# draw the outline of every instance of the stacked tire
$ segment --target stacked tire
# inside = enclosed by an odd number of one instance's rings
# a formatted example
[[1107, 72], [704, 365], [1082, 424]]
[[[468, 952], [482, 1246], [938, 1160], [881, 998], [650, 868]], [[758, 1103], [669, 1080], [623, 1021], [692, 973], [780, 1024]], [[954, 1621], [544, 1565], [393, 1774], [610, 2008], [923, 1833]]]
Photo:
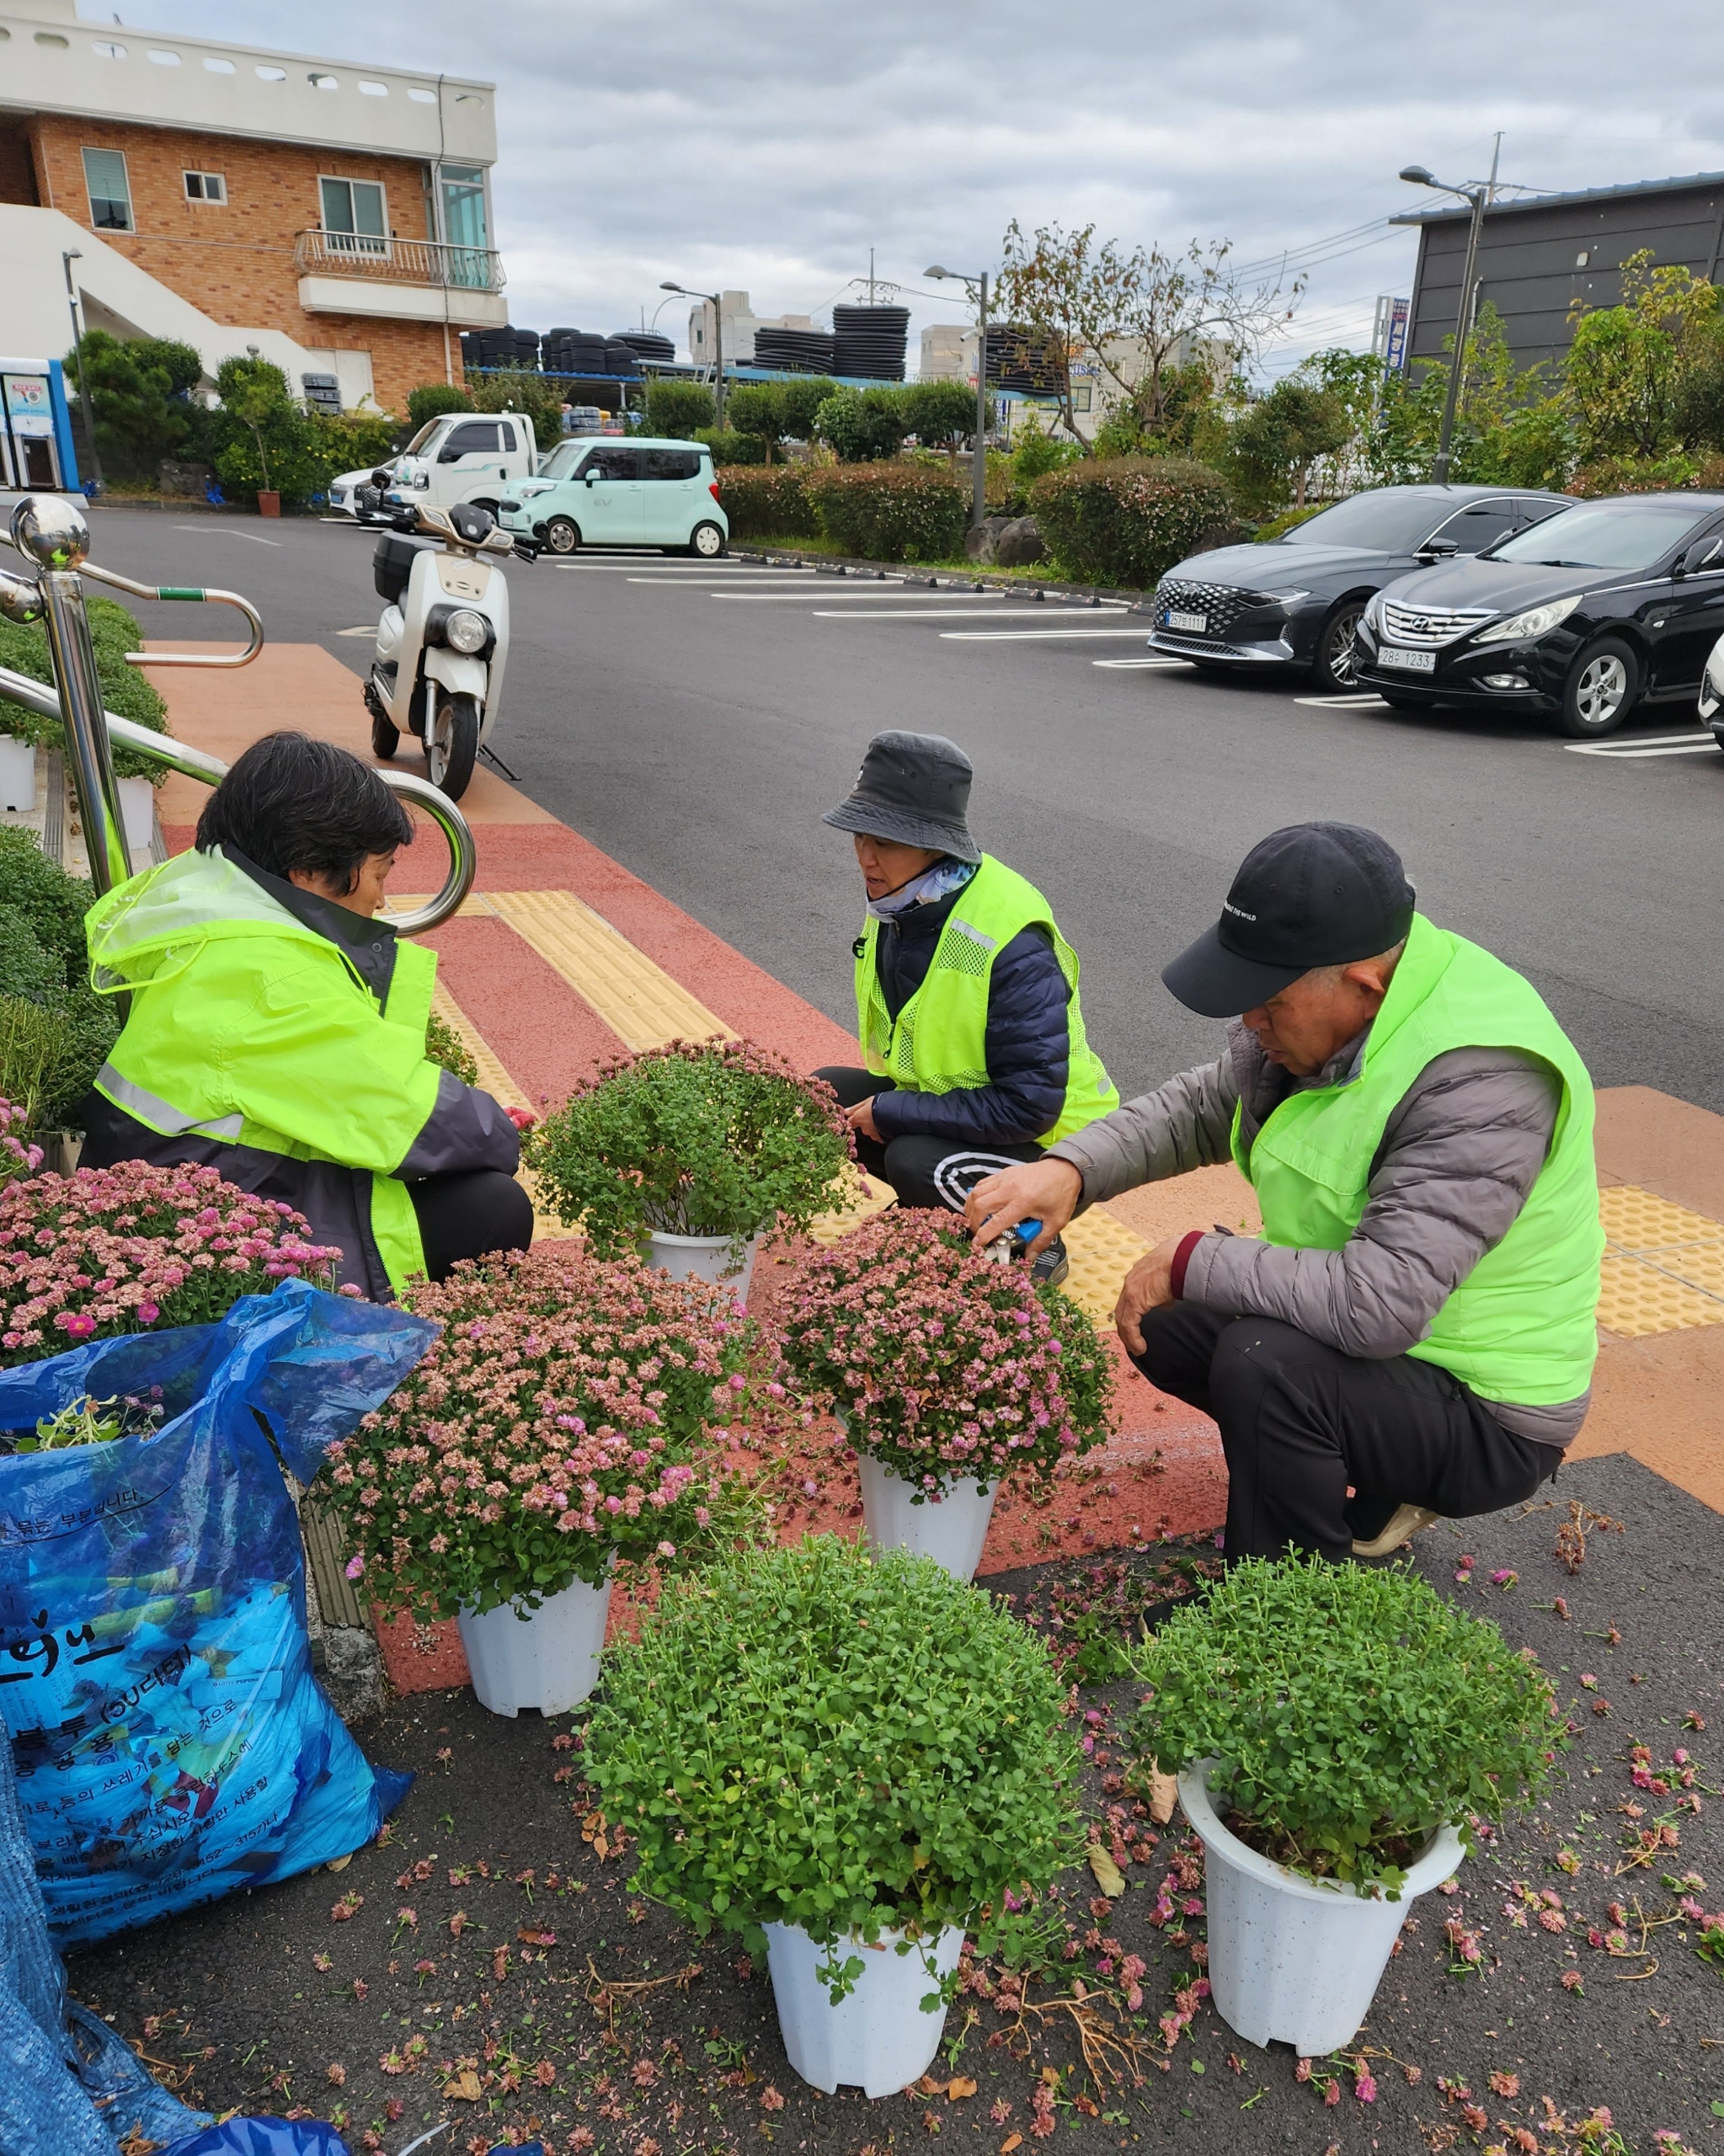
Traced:
[[901, 382], [905, 378], [909, 309], [894, 306], [837, 305], [833, 309], [834, 372], [841, 378]]

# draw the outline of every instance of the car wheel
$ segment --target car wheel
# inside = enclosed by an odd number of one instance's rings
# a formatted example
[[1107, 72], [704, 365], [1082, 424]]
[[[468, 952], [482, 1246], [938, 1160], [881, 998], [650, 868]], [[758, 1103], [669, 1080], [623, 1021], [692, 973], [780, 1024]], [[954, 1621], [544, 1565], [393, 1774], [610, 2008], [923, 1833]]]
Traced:
[[1318, 638], [1310, 678], [1314, 686], [1326, 692], [1345, 693], [1357, 689], [1358, 655], [1357, 633], [1364, 607], [1359, 602], [1349, 602], [1338, 608], [1326, 621]]
[[727, 544], [724, 535], [719, 526], [711, 521], [703, 521], [697, 526], [691, 533], [688, 550], [689, 554], [702, 559], [718, 558], [727, 552]]
[[451, 800], [460, 800], [472, 778], [478, 744], [479, 717], [476, 701], [469, 695], [451, 695], [441, 691], [424, 741], [427, 777]]
[[550, 520], [545, 528], [544, 538], [547, 547], [552, 554], [567, 557], [577, 552], [581, 543], [581, 536], [576, 525], [568, 517], [558, 516]]
[[1591, 739], [1613, 733], [1625, 723], [1636, 702], [1640, 686], [1640, 664], [1632, 649], [1620, 639], [1604, 638], [1585, 648], [1573, 664], [1565, 686], [1558, 725], [1563, 733], [1573, 738]]
[[399, 731], [392, 722], [380, 713], [373, 712], [371, 719], [371, 738], [373, 752], [379, 760], [387, 760], [393, 758], [397, 752], [400, 739]]

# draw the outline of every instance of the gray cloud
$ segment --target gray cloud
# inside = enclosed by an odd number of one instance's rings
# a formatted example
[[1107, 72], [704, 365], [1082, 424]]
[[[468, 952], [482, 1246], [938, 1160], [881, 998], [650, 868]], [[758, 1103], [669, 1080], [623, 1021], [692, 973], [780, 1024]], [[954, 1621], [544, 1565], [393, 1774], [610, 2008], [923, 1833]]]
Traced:
[[[447, 70], [498, 83], [500, 147], [495, 214], [517, 322], [612, 329], [653, 315], [660, 279], [748, 288], [760, 312], [819, 311], [866, 270], [873, 245], [880, 276], [916, 286], [927, 262], [995, 263], [1006, 221], [1089, 222], [1127, 241], [1231, 238], [1240, 260], [1266, 260], [1415, 205], [1394, 174], [1411, 161], [1454, 179], [1482, 176], [1500, 128], [1505, 179], [1570, 188], [1724, 168], [1724, 19], [1713, 0], [1663, 0], [1644, 36], [1602, 0], [1447, 0], [1438, 8], [1395, 0], [1241, 0], [1207, 13], [1167, 0], [1097, 0], [1067, 16], [1043, 4], [880, 0], [865, 10], [782, 0], [505, 0], [487, 11], [443, 0], [120, 0], [138, 27], [234, 37], [320, 56]], [[1376, 292], [1408, 289], [1412, 240], [1374, 232], [1318, 268], [1270, 371], [1323, 344], [1363, 339]], [[958, 318], [957, 305], [916, 298], [913, 323]], [[659, 323], [683, 336], [683, 302], [672, 302]]]

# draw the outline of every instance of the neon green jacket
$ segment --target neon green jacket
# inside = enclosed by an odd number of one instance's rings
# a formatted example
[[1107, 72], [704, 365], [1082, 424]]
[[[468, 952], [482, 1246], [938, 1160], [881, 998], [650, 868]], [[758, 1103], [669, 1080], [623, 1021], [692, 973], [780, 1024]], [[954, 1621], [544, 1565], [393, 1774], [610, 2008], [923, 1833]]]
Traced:
[[1025, 928], [1038, 927], [1052, 943], [1066, 984], [1069, 1054], [1066, 1089], [1059, 1115], [1041, 1141], [1050, 1145], [1117, 1108], [1119, 1097], [1101, 1062], [1088, 1045], [1078, 993], [1079, 959], [1059, 932], [1047, 901], [1031, 883], [998, 860], [985, 854], [976, 873], [962, 889], [943, 925], [924, 979], [892, 1020], [889, 1013], [877, 969], [880, 921], [870, 916], [857, 950], [855, 978], [860, 1043], [867, 1069], [905, 1089], [935, 1094], [987, 1086], [986, 1036], [994, 960]]
[[437, 960], [431, 951], [396, 940], [392, 929], [306, 893], [225, 851], [183, 854], [116, 887], [86, 917], [93, 983], [100, 991], [131, 990], [129, 1016], [88, 1103], [86, 1161], [94, 1166], [124, 1159], [210, 1164], [244, 1188], [289, 1203], [308, 1217], [315, 1240], [343, 1247], [342, 1276], [376, 1299], [399, 1290], [425, 1262], [408, 1183], [424, 1176], [457, 1169], [495, 1168], [511, 1174], [519, 1161], [519, 1134], [499, 1104], [426, 1059], [424, 1038]]

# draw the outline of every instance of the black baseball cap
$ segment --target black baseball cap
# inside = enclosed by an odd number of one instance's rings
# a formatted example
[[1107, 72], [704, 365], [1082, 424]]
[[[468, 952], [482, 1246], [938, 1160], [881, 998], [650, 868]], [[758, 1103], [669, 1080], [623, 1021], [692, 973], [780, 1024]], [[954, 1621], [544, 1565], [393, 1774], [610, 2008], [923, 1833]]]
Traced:
[[1416, 898], [1396, 851], [1374, 831], [1343, 823], [1313, 822], [1277, 830], [1252, 849], [1234, 878], [1219, 922], [1164, 969], [1163, 985], [1188, 1007], [1206, 1017], [1233, 1017], [1257, 1006], [1311, 969], [1377, 956], [1402, 941], [1411, 926]]

